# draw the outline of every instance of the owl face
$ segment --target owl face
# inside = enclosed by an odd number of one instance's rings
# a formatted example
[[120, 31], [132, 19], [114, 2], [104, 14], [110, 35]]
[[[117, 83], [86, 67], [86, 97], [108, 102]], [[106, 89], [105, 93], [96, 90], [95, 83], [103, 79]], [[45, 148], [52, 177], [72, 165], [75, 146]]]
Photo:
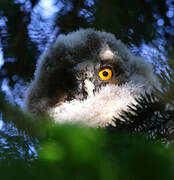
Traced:
[[37, 115], [48, 114], [57, 122], [78, 122], [92, 126], [105, 126], [109, 124], [115, 125], [114, 117], [118, 117], [122, 110], [126, 110], [128, 105], [135, 103], [135, 99], [146, 91], [151, 91], [153, 85], [158, 82], [152, 71], [152, 67], [139, 57], [133, 56], [123, 43], [115, 38], [112, 34], [93, 30], [91, 28], [86, 30], [80, 30], [58, 38], [54, 44], [42, 55], [38, 61], [34, 79], [28, 89], [25, 100], [27, 110]]
[[[114, 54], [109, 54], [112, 55], [109, 59], [102, 59], [102, 58], [90, 60], [85, 60], [82, 62], [77, 64], [73, 67], [73, 71], [75, 78], [74, 78], [76, 83], [73, 90], [70, 94], [71, 94], [70, 97], [81, 100], [88, 98], [88, 96], [93, 96], [96, 92], [100, 91], [100, 89], [108, 84], [111, 84], [120, 85], [126, 82], [126, 78], [127, 74], [124, 71], [121, 63], [117, 62], [114, 56]], [[109, 53], [113, 53], [110, 51], [106, 52]]]

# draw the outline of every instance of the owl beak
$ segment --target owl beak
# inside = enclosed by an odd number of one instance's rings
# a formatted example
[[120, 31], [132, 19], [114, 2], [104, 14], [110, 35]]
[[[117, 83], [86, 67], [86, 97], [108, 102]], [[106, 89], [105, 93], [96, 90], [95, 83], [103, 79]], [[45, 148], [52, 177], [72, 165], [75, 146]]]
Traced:
[[89, 97], [93, 97], [94, 93], [95, 86], [90, 80], [86, 79], [84, 82], [85, 91], [86, 91]]

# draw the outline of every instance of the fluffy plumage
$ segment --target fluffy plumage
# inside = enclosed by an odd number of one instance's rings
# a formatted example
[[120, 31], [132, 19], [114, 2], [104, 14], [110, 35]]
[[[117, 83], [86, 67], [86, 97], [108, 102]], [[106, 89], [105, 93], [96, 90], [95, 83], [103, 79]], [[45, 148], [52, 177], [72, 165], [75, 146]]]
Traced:
[[[152, 66], [140, 57], [132, 55], [126, 46], [112, 34], [91, 29], [81, 30], [64, 35], [58, 38], [44, 54], [40, 58], [38, 61], [34, 78], [27, 91], [25, 101], [26, 109], [30, 112], [38, 115], [49, 114], [57, 123], [76, 122], [96, 127], [100, 126], [115, 125], [114, 118], [119, 116], [123, 110], [128, 110], [127, 106], [136, 103], [134, 99], [147, 92], [151, 92], [154, 86], [158, 88], [159, 84], [157, 79], [153, 72]], [[97, 73], [104, 67], [109, 67], [112, 71], [112, 77], [108, 80], [102, 80]]]

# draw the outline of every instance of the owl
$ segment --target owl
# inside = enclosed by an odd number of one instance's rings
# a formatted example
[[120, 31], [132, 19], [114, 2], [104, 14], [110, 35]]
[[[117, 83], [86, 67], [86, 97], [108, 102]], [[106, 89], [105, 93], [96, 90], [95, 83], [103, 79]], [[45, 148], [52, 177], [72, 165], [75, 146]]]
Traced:
[[146, 92], [151, 93], [153, 89], [158, 87], [159, 83], [157, 77], [154, 75], [152, 65], [148, 63], [141, 57], [133, 55], [125, 45], [119, 40], [115, 38], [113, 34], [101, 31], [97, 31], [93, 29], [81, 29], [66, 35], [62, 35], [56, 39], [54, 43], [44, 52], [38, 60], [33, 80], [30, 84], [25, 95], [25, 106], [26, 110], [36, 115], [49, 115], [56, 123], [78, 123], [92, 127], [105, 127], [109, 125], [115, 126], [116, 124], [113, 118], [119, 118], [123, 111], [129, 110], [128, 105], [136, 104], [135, 98], [138, 98]]

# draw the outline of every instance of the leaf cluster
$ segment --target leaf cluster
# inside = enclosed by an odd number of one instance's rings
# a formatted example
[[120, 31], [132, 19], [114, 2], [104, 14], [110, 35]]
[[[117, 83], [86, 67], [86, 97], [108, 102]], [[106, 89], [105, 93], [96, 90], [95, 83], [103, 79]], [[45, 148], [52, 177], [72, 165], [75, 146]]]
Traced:
[[160, 142], [156, 143], [137, 133], [128, 132], [124, 132], [119, 129], [114, 129], [112, 132], [107, 129], [99, 129], [89, 128], [71, 124], [60, 125], [53, 123], [48, 117], [42, 118], [34, 117], [24, 112], [5, 101], [4, 97], [1, 93], [0, 99], [1, 103], [0, 110], [3, 114], [3, 118], [5, 122], [3, 129], [0, 132], [0, 171], [1, 177], [7, 179], [49, 179], [99, 179], [106, 180], [119, 179], [117, 180], [126, 179], [142, 180], [149, 179], [157, 179], [162, 180], [166, 178], [172, 180], [174, 176], [173, 171], [173, 147], [167, 148]]

